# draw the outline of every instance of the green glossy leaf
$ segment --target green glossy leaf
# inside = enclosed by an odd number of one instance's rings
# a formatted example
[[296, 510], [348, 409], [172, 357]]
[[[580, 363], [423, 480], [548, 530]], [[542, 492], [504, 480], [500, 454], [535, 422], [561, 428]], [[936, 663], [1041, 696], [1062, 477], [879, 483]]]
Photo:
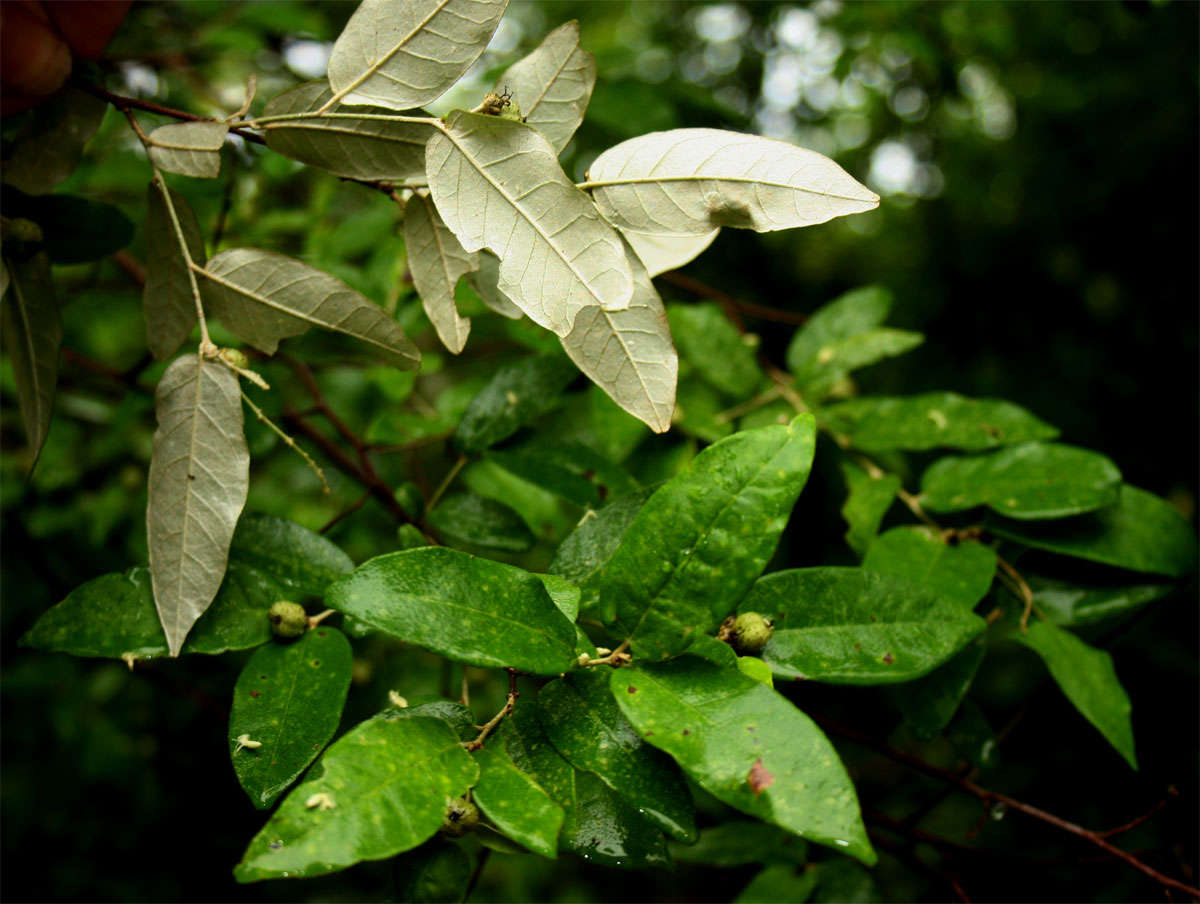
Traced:
[[427, 648], [455, 660], [481, 666], [510, 667], [542, 676], [563, 673], [574, 661], [575, 629], [557, 608], [536, 576], [520, 569], [445, 548], [427, 547], [377, 556], [328, 587], [326, 604], [400, 639]]
[[[268, 146], [276, 152], [344, 178], [393, 182], [424, 181], [425, 145], [435, 130], [430, 124], [381, 119], [379, 115], [391, 113], [383, 108], [343, 108], [335, 106], [328, 115], [264, 123], [263, 133]], [[316, 112], [331, 100], [332, 94], [327, 81], [321, 80], [300, 85], [270, 99], [263, 112], [263, 117]]]
[[519, 448], [490, 452], [487, 457], [505, 469], [580, 506], [598, 508], [611, 499], [634, 492], [638, 485], [625, 470], [581, 443], [539, 441]]
[[533, 575], [541, 581], [552, 601], [569, 621], [573, 622], [578, 618], [581, 598], [581, 590], [569, 581], [556, 574], [539, 574]]
[[848, 526], [846, 538], [848, 544], [858, 555], [863, 555], [874, 540], [884, 517], [894, 501], [896, 493], [902, 486], [900, 478], [893, 474], [871, 475], [852, 461], [844, 460], [841, 465], [848, 492], [847, 498], [840, 511]]
[[43, 194], [51, 190], [73, 172], [82, 158], [84, 147], [99, 127], [107, 109], [107, 103], [83, 90], [69, 84], [34, 109], [16, 138], [11, 153], [3, 166], [3, 181], [29, 194]]
[[519, 477], [489, 461], [483, 460], [469, 465], [462, 473], [461, 482], [472, 492], [500, 502], [516, 511], [537, 538], [553, 543], [557, 542], [569, 532], [578, 515], [578, 508], [559, 497]]
[[243, 414], [238, 377], [221, 363], [186, 354], [173, 362], [163, 374], [156, 391], [156, 428], [148, 479], [147, 528], [150, 566], [155, 602], [173, 656], [177, 656], [190, 629], [213, 601], [225, 575], [232, 536], [248, 493], [249, 454], [243, 433]]
[[48, 433], [52, 416], [57, 383], [59, 353], [62, 339], [62, 325], [48, 258], [43, 251], [28, 257], [5, 259], [10, 284], [0, 304], [0, 325], [13, 372], [23, 425], [32, 460], [36, 461]]
[[856, 334], [820, 349], [815, 365], [806, 370], [803, 377], [798, 377], [802, 395], [811, 401], [823, 400], [838, 382], [854, 371], [890, 357], [902, 355], [923, 343], [925, 337], [919, 333], [899, 329], [879, 328]]
[[410, 718], [394, 720], [368, 720], [349, 732], [329, 748], [312, 771], [312, 777], [291, 792], [261, 831], [253, 838], [234, 874], [239, 883], [282, 877], [300, 878], [333, 872], [364, 860], [382, 859], [412, 849], [433, 835], [441, 825], [447, 800], [461, 795], [478, 779], [478, 768], [447, 725], [436, 719]]
[[739, 607], [741, 611], [754, 611], [774, 619], [775, 631], [761, 655], [777, 675], [844, 684], [877, 684], [907, 681], [925, 674], [956, 653], [985, 628], [983, 620], [955, 601], [926, 586], [856, 568], [819, 567], [776, 572], [759, 579]]
[[876, 858], [863, 827], [855, 790], [833, 747], [813, 722], [775, 691], [735, 671], [692, 657], [676, 661], [614, 670], [611, 675], [611, 690], [622, 710], [645, 740], [669, 753], [702, 788], [736, 809], [873, 864]]
[[1087, 587], [1026, 574], [1025, 578], [1033, 593], [1035, 608], [1051, 622], [1064, 627], [1089, 625], [1138, 610], [1143, 606], [1169, 595], [1175, 588], [1169, 584], [1147, 584], [1117, 587]]
[[814, 869], [802, 869], [798, 872], [796, 867], [790, 865], [776, 864], [767, 867], [755, 876], [734, 900], [735, 904], [778, 904], [783, 901], [798, 904], [807, 901], [816, 887], [818, 872]]
[[977, 451], [1005, 445], [1057, 438], [1058, 431], [1015, 404], [995, 399], [971, 399], [951, 392], [936, 392], [904, 397], [864, 397], [841, 402], [824, 408], [818, 415], [822, 428], [846, 439], [851, 447], [870, 452], [901, 450], [920, 451], [942, 447]]
[[558, 836], [564, 817], [563, 808], [527, 774], [516, 767], [505, 753], [485, 747], [474, 755], [480, 771], [479, 781], [472, 791], [473, 798], [483, 813], [502, 834], [519, 842], [530, 850], [545, 857], [553, 858], [557, 856]]
[[1172, 505], [1152, 494], [1127, 484], [1121, 488], [1117, 504], [1094, 513], [1049, 524], [1029, 524], [1011, 521], [989, 520], [988, 529], [998, 536], [1032, 547], [1134, 571], [1181, 577], [1196, 569], [1196, 531]]
[[671, 759], [644, 742], [620, 711], [610, 692], [607, 675], [592, 670], [568, 675], [544, 686], [538, 696], [539, 714], [549, 739], [568, 761], [581, 770], [592, 772], [662, 830], [678, 840], [691, 841], [696, 837], [693, 805], [682, 775]]
[[1004, 515], [1019, 519], [1055, 519], [1083, 513], [1115, 504], [1119, 499], [1121, 476], [1115, 464], [1103, 455], [1064, 444], [1028, 443], [977, 456], [943, 458], [926, 470], [922, 478], [922, 505], [935, 512], [955, 512], [986, 505]]
[[986, 595], [991, 586], [996, 569], [996, 555], [993, 549], [981, 543], [969, 541], [951, 542], [943, 539], [936, 530], [924, 526], [906, 526], [891, 529], [876, 539], [867, 552], [862, 564], [864, 570], [897, 577], [922, 585], [948, 601], [955, 602], [968, 612]]
[[714, 637], [707, 635], [701, 635], [695, 639], [687, 649], [688, 653], [723, 667], [734, 668], [739, 668], [739, 658], [737, 654], [729, 644], [718, 640]]
[[[257, 649], [243, 668], [235, 686], [228, 734], [233, 767], [242, 786], [257, 809], [267, 809], [303, 772], [332, 737], [339, 724], [351, 677], [352, 651], [344, 635], [335, 629], [319, 625], [291, 643], [272, 643]], [[244, 735], [262, 746], [242, 746], [238, 739]]]
[[794, 864], [803, 864], [807, 856], [807, 846], [804, 840], [773, 825], [758, 821], [732, 820], [702, 831], [697, 842], [692, 845], [670, 844], [670, 851], [675, 861], [724, 868], [756, 863], [784, 862]]
[[425, 105], [449, 89], [471, 66], [482, 53], [506, 8], [508, 0], [365, 0], [357, 8], [336, 41], [329, 60], [328, 77], [336, 98], [347, 104], [378, 104], [393, 110], [406, 110]]
[[469, 708], [456, 701], [433, 699], [404, 707], [389, 706], [370, 718], [394, 721], [399, 719], [420, 718], [433, 718], [444, 722], [463, 741], [473, 740], [478, 734], [474, 716]]
[[447, 495], [428, 515], [428, 525], [441, 536], [457, 545], [512, 552], [527, 551], [534, 544], [534, 537], [520, 516], [509, 507], [492, 499], [471, 493]]
[[[748, 399], [765, 379], [755, 357], [756, 336], [749, 335], [743, 336], [726, 317], [721, 307], [713, 302], [688, 305], [670, 305], [667, 310], [672, 334], [683, 358], [691, 364], [704, 380], [717, 389], [737, 400]], [[746, 339], [755, 339], [754, 344], [748, 344]]]
[[267, 354], [274, 354], [281, 340], [303, 334], [313, 327], [339, 332], [364, 343], [374, 354], [400, 368], [416, 369], [421, 354], [383, 309], [336, 278], [302, 262], [280, 254], [255, 249], [237, 248], [219, 252], [199, 272], [206, 309], [236, 336]]
[[921, 678], [895, 688], [894, 699], [908, 724], [919, 739], [928, 740], [935, 737], [945, 729], [958, 710], [985, 655], [986, 645], [976, 640], [945, 663]]
[[786, 359], [788, 369], [803, 381], [820, 365], [818, 361], [824, 348], [833, 346], [842, 341], [880, 326], [886, 321], [893, 302], [891, 292], [880, 286], [870, 286], [848, 292], [814, 312], [794, 335], [787, 350]]
[[773, 674], [769, 665], [759, 658], [751, 656], [737, 657], [736, 666], [741, 673], [769, 687], [774, 687]]
[[469, 404], [458, 426], [456, 440], [459, 446], [468, 453], [481, 451], [512, 435], [520, 428], [559, 403], [563, 391], [576, 375], [576, 371], [568, 361], [556, 356], [538, 356], [524, 359], [501, 367], [492, 379]]
[[638, 656], [664, 657], [683, 651], [697, 634], [710, 633], [735, 606], [768, 561], [809, 473], [814, 449], [814, 427], [811, 415], [800, 415], [789, 425], [741, 432], [702, 451], [683, 472], [656, 491], [638, 513], [611, 559], [596, 578], [599, 595], [617, 600], [617, 626], [632, 642]]
[[217, 122], [177, 122], [160, 126], [149, 133], [145, 141], [147, 154], [152, 165], [158, 169], [191, 177], [214, 178], [220, 173], [220, 150], [229, 131], [229, 124]]
[[720, 392], [694, 375], [689, 375], [678, 382], [675, 410], [672, 417], [673, 425], [703, 441], [715, 442], [732, 434], [734, 430], [732, 421], [722, 414], [728, 406]]
[[593, 774], [579, 771], [564, 759], [547, 737], [540, 718], [536, 701], [522, 701], [512, 716], [502, 724], [500, 732], [506, 751], [519, 769], [528, 774], [564, 808], [565, 814], [559, 848], [601, 865], [634, 868], [664, 866], [670, 863], [663, 834]]
[[206, 261], [205, 244], [194, 212], [183, 196], [169, 189], [170, 207], [166, 203], [161, 186], [156, 182], [150, 182], [147, 195], [146, 242], [146, 280], [143, 292], [143, 299], [148, 345], [155, 357], [163, 361], [174, 354], [188, 337], [197, 322], [196, 304], [193, 292], [193, 275], [182, 251], [176, 232], [176, 226], [182, 235], [189, 256], [194, 263], [202, 266]]
[[1130, 701], [1116, 674], [1112, 659], [1108, 652], [1091, 647], [1070, 632], [1040, 620], [1029, 623], [1028, 633], [1014, 632], [1011, 637], [1033, 650], [1043, 659], [1056, 682], [1071, 702], [1122, 756], [1132, 768], [1137, 769]]
[[[80, 585], [61, 602], [45, 612], [21, 640], [22, 645], [88, 657], [143, 659], [168, 655], [168, 646], [154, 605], [148, 568], [140, 565], [125, 572], [104, 575]], [[256, 647], [273, 637], [266, 612], [274, 602], [286, 597], [286, 590], [271, 575], [235, 561], [230, 564], [216, 598], [188, 635], [181, 652], [213, 654]]]
[[493, 90], [497, 93], [509, 91], [525, 122], [540, 131], [561, 154], [582, 120], [596, 80], [596, 64], [593, 55], [581, 49], [579, 23], [573, 20], [563, 24], [548, 34], [534, 51], [507, 69], [497, 81]]
[[412, 904], [456, 904], [463, 900], [468, 890], [472, 870], [469, 858], [461, 846], [440, 838], [434, 838], [417, 848], [400, 855], [393, 861], [393, 875], [396, 879], [397, 899]]
[[244, 563], [269, 574], [295, 596], [323, 598], [326, 587], [339, 577], [353, 570], [353, 562], [339, 547], [321, 535], [292, 521], [264, 514], [249, 514], [239, 520], [230, 550], [231, 561]]

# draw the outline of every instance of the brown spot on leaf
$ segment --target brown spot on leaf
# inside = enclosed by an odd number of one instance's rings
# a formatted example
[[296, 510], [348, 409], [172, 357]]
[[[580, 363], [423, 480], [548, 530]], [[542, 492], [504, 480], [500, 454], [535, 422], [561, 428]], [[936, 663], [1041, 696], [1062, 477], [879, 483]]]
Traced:
[[252, 697], [256, 697], [260, 696], [260, 692], [253, 690], [249, 692]]
[[748, 776], [748, 783], [756, 796], [769, 787], [775, 782], [775, 777], [765, 768], [761, 757], [755, 761], [750, 770]]
[[633, 686], [629, 686], [627, 691], [629, 694], [633, 694], [637, 692], [637, 688]]
[[686, 729], [682, 729], [682, 735], [686, 736], [690, 735], [690, 730]]
[[894, 664], [894, 656], [890, 653], [886, 653], [882, 660], [884, 664], [889, 665]]

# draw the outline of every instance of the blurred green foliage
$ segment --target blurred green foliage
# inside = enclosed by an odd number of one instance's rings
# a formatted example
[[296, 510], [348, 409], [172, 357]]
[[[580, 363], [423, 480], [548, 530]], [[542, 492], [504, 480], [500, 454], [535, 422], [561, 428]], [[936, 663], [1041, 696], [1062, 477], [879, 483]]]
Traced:
[[[493, 77], [558, 23], [576, 17], [601, 73], [588, 116], [563, 160], [578, 179], [601, 150], [634, 134], [686, 125], [762, 132], [826, 152], [884, 196], [878, 211], [809, 229], [764, 235], [726, 230], [688, 274], [741, 300], [805, 314], [849, 287], [879, 282], [896, 295], [890, 324], [926, 333], [922, 349], [871, 368], [859, 382], [870, 392], [910, 393], [939, 389], [1011, 399], [1062, 429], [1064, 440], [1111, 455], [1129, 482], [1169, 497], [1190, 517], [1196, 501], [1197, 223], [1197, 5], [1188, 3], [788, 3], [575, 2], [515, 2], [474, 78], [435, 107], [475, 102]], [[56, 417], [38, 467], [28, 482], [11, 372], [3, 371], [3, 749], [4, 897], [18, 900], [391, 900], [397, 888], [387, 862], [306, 883], [235, 887], [229, 871], [262, 819], [243, 798], [225, 758], [225, 719], [241, 655], [125, 667], [16, 650], [16, 640], [41, 612], [86, 579], [145, 560], [145, 481], [153, 423], [151, 388], [163, 368], [147, 363], [139, 289], [113, 260], [57, 267], [67, 347]], [[1022, 650], [990, 656], [948, 737], [929, 743], [898, 736], [891, 741], [944, 765], [978, 746], [980, 727], [1016, 725], [1000, 750], [977, 755], [983, 779], [1089, 826], [1120, 825], [1155, 802], [1176, 781], [1183, 798], [1123, 841], [1195, 869], [1197, 744], [1195, 585], [1132, 624], [1119, 640], [1120, 674], [1132, 697], [1143, 770], [1132, 780], [1117, 756], [1098, 747]], [[215, 249], [249, 244], [294, 255], [343, 279], [392, 312], [427, 351], [436, 341], [408, 282], [394, 203], [248, 145], [226, 152], [219, 182], [177, 180]], [[322, 56], [354, 7], [346, 3], [138, 3], [102, 63], [109, 88], [203, 114], [236, 110], [251, 72], [262, 100], [321, 71]], [[331, 405], [357, 433], [409, 436], [419, 415], [431, 441], [377, 458], [383, 477], [430, 490], [451, 464], [429, 411], [454, 419], [487, 377], [519, 351], [544, 350], [549, 334], [493, 316], [478, 317], [465, 355], [429, 354], [419, 376], [363, 368], [352, 346], [320, 333], [284, 347], [312, 366]], [[958, 878], [975, 899], [1135, 900], [1150, 893], [1136, 872], [1082, 861], [1089, 851], [1009, 814], [979, 822], [975, 803], [950, 796], [851, 746], [844, 749], [867, 811], [897, 817], [927, 804], [941, 835], [971, 832], [996, 856], [968, 859]], [[495, 854], [472, 900], [731, 900], [756, 871], [680, 863], [674, 874], [608, 872], [564, 856], [555, 863]], [[247, 422], [254, 463], [248, 507], [318, 527], [356, 500], [361, 488], [327, 467], [332, 493], [266, 429]], [[58, 191], [109, 203], [140, 225], [149, 170], [122, 117], [110, 110], [79, 171]], [[592, 390], [554, 417], [559, 439], [604, 440], [637, 455], [627, 465], [643, 484], [672, 474], [695, 450], [687, 436], [644, 437]], [[409, 697], [459, 682], [425, 654], [371, 639], [359, 659], [346, 726], [383, 705], [389, 675], [404, 674]], [[580, 511], [485, 461], [464, 472], [465, 488], [516, 505], [535, 537], [561, 539]], [[837, 518], [837, 473], [814, 475], [778, 559], [793, 566], [845, 560], [840, 535], [818, 535], [803, 525]], [[887, 900], [943, 899], [949, 892], [906, 861], [937, 862], [935, 849], [923, 844], [884, 858], [874, 877]], [[392, 517], [371, 501], [330, 533], [356, 561], [399, 547]], [[893, 712], [846, 689], [805, 685], [793, 697], [807, 710], [894, 725]], [[273, 360], [260, 368], [277, 393], [251, 392], [272, 416], [309, 403], [288, 365]], [[770, 359], [781, 362], [793, 328], [747, 316]], [[477, 688], [478, 713], [499, 705], [503, 687]], [[658, 281], [667, 301], [696, 300], [668, 279]], [[143, 260], [146, 238], [139, 228], [128, 253]], [[690, 431], [707, 440], [723, 425], [703, 422]], [[545, 567], [543, 543], [519, 561]], [[101, 371], [137, 374], [129, 387]], [[464, 313], [484, 310], [464, 289]]]

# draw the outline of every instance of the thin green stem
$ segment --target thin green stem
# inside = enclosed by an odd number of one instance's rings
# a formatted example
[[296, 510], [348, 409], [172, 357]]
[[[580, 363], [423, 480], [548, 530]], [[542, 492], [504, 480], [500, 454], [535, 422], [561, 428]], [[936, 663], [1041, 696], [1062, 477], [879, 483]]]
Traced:
[[466, 464], [468, 460], [468, 456], [463, 453], [459, 458], [432, 495], [426, 507], [426, 512], [431, 512], [437, 504]]

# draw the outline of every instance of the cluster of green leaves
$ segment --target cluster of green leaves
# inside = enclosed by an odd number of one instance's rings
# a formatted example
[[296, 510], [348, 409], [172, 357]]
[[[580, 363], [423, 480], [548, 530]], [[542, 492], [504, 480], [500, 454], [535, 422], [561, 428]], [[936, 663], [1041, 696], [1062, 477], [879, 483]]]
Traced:
[[[457, 306], [463, 277], [487, 307], [551, 331], [540, 352], [438, 397], [432, 412], [379, 411], [367, 435], [385, 443], [446, 433], [467, 460], [462, 490], [426, 499], [407, 485], [396, 496], [408, 516], [393, 551], [357, 566], [331, 541], [289, 521], [244, 514], [249, 466], [238, 380], [254, 373], [208, 340], [206, 314], [262, 355], [315, 325], [352, 337], [393, 366], [372, 377], [391, 403], [409, 399], [416, 379], [435, 376], [439, 359], [419, 356], [392, 316], [333, 277], [275, 252], [231, 248], [208, 258], [194, 215], [160, 172], [212, 178], [231, 122], [164, 125], [144, 137], [155, 175], [148, 194], [146, 320], [151, 351], [167, 359], [201, 326], [201, 352], [177, 358], [160, 378], [150, 483], [149, 564], [87, 582], [42, 616], [23, 642], [38, 649], [125, 659], [251, 650], [233, 692], [228, 742], [235, 773], [256, 808], [277, 807], [236, 868], [239, 881], [316, 875], [401, 854], [413, 899], [457, 898], [468, 883], [467, 849], [447, 822], [447, 805], [468, 796], [484, 817], [475, 837], [491, 849], [556, 857], [561, 850], [613, 867], [663, 867], [672, 861], [765, 864], [741, 899], [805, 899], [819, 882], [829, 897], [848, 876], [836, 857], [808, 870], [804, 839], [873, 864], [854, 788], [832, 744], [774, 679], [887, 686], [915, 734], [933, 738], [967, 715], [971, 682], [991, 647], [1018, 642], [1040, 656], [1068, 698], [1132, 766], [1136, 763], [1129, 702], [1108, 655], [1070, 630], [1122, 615], [1161, 597], [1196, 564], [1192, 529], [1166, 502], [1124, 483], [1105, 456], [1055, 442], [1057, 431], [1014, 404], [941, 392], [906, 398], [856, 397], [853, 372], [916, 347], [921, 335], [885, 327], [891, 297], [878, 287], [852, 292], [815, 313], [787, 347], [787, 373], [765, 373], [747, 337], [714, 305], [663, 306], [649, 277], [691, 260], [724, 225], [761, 231], [798, 226], [874, 205], [874, 197], [820, 155], [750, 136], [686, 129], [630, 140], [601, 155], [576, 187], [555, 162], [582, 116], [596, 71], [570, 23], [500, 77], [524, 107], [516, 117], [500, 97], [445, 119], [395, 114], [432, 101], [470, 67], [498, 22], [505, 4], [471, 0], [405, 4], [366, 0], [335, 46], [327, 81], [286, 91], [243, 127], [260, 129], [270, 149], [346, 178], [384, 183], [401, 198], [410, 272], [439, 339], [457, 354], [470, 331]], [[449, 699], [403, 699], [336, 737], [354, 670], [353, 647], [383, 636], [473, 667], [510, 670], [528, 688], [481, 731], [467, 706]], [[59, 335], [47, 268], [55, 253], [50, 232], [5, 237], [6, 328], [30, 443], [38, 447], [49, 422]], [[846, 544], [860, 564], [769, 570], [817, 452], [819, 430], [845, 481]], [[285, 597], [336, 611], [290, 644], [273, 638], [266, 610]], [[741, 612], [767, 616], [774, 629], [762, 650], [736, 649], [727, 620]], [[657, 432], [673, 424], [689, 439], [634, 467], [628, 458], [647, 432], [628, 412]], [[1103, 587], [1054, 579], [1055, 557], [1084, 559], [1111, 569]], [[923, 522], [883, 529], [898, 498]], [[559, 349], [603, 391], [569, 392], [576, 373]], [[532, 548], [548, 552], [541, 568], [511, 560]], [[706, 827], [695, 811], [715, 805], [727, 818]], [[34, 224], [71, 220], [62, 214], [29, 215]]]

